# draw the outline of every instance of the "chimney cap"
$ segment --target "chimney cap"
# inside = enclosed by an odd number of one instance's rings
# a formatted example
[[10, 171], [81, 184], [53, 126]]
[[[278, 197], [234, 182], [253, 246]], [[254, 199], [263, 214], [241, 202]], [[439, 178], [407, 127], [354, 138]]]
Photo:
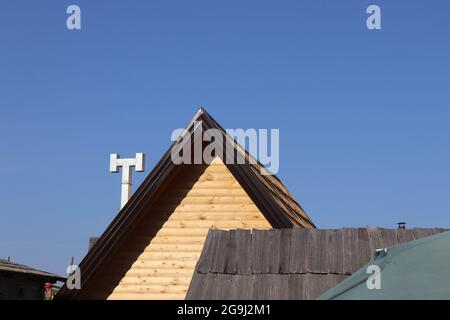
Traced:
[[401, 221], [403, 222], [398, 222], [397, 224], [399, 229], [405, 229], [406, 227], [406, 222], [405, 222]]

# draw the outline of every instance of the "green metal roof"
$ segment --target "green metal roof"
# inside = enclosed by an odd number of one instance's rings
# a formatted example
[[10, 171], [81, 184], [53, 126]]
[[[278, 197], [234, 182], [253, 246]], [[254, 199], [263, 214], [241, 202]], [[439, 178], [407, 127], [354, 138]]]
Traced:
[[[368, 264], [338, 285], [324, 293], [318, 298], [323, 300], [370, 299], [381, 299], [385, 300], [400, 299], [450, 299], [450, 231], [449, 231], [382, 250], [378, 251]], [[372, 286], [374, 277], [373, 271], [369, 272], [371, 266], [378, 266], [380, 271], [379, 276], [380, 284], [379, 289]]]

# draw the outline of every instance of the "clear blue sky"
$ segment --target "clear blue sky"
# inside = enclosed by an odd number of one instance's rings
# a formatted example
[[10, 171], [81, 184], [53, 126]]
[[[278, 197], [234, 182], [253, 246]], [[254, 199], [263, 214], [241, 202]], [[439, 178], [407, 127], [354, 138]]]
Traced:
[[[118, 152], [125, 157], [141, 151], [147, 154], [147, 174], [169, 145], [171, 130], [184, 126], [199, 106], [203, 106], [226, 128], [279, 128], [281, 139], [280, 177], [320, 228], [367, 226], [395, 227], [396, 222], [404, 220], [409, 227], [450, 227], [450, 1], [382, 1], [378, 0], [306, 1], [208, 1], [84, 1], [2, 1], [0, 8], [0, 257], [12, 256], [13, 260], [62, 274], [71, 254], [79, 262], [86, 252], [89, 236], [99, 235], [118, 212], [120, 193], [120, 176], [108, 173], [109, 152]], [[65, 22], [67, 5], [77, 3], [82, 9], [82, 31], [67, 31]], [[382, 31], [370, 31], [365, 27], [366, 9], [369, 4], [379, 4], [382, 10]], [[136, 187], [146, 174], [135, 174]]]

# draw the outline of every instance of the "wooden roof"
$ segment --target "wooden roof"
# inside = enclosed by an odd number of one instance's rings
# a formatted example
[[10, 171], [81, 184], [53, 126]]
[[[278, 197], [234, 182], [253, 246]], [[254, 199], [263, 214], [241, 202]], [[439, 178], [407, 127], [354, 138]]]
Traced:
[[389, 247], [442, 232], [447, 229], [394, 229], [372, 228], [354, 228], [319, 230], [311, 228], [307, 229], [255, 230], [234, 230], [230, 231], [210, 230], [187, 294], [187, 299], [314, 299], [345, 279], [368, 262], [376, 249]]
[[[161, 190], [166, 186], [168, 181], [181, 167], [174, 164], [171, 159], [172, 149], [183, 147], [176, 141], [167, 151], [124, 207], [107, 228], [79, 265], [82, 275], [82, 287], [97, 275], [96, 273], [118, 247], [150, 206], [156, 202]], [[244, 164], [228, 164], [223, 161], [227, 167], [261, 212], [274, 228], [291, 228], [296, 227], [315, 228], [313, 222], [288, 191], [278, 178], [273, 175], [262, 175], [260, 170], [265, 170], [261, 164], [257, 162], [253, 164], [248, 161]], [[233, 154], [217, 155], [224, 159], [237, 158], [238, 154], [244, 155], [245, 159], [250, 159], [250, 155], [227, 134], [220, 126], [202, 107], [187, 125], [186, 129], [191, 138], [189, 142], [194, 143], [194, 131], [200, 130], [199, 123], [202, 130], [217, 129], [222, 132], [225, 152], [233, 151]], [[57, 296], [61, 298], [75, 298], [80, 290], [68, 290], [64, 285]], [[232, 148], [228, 147], [230, 143]]]
[[[244, 188], [248, 193], [252, 192], [251, 187], [245, 178], [240, 180], [236, 177], [241, 173], [243, 176], [247, 176], [254, 183], [255, 191], [261, 195], [265, 195], [269, 198], [265, 200], [275, 205], [272, 210], [268, 210], [264, 213], [270, 222], [273, 221], [272, 226], [276, 228], [287, 227], [315, 227], [313, 222], [277, 176], [271, 173], [259, 162], [254, 158], [243, 148], [229, 136], [226, 132], [202, 107], [199, 111], [199, 117], [197, 121], [201, 120], [204, 124], [206, 129], [219, 129], [226, 139], [226, 143], [230, 143], [236, 151], [243, 155], [248, 163], [241, 165], [227, 165], [232, 172]], [[275, 223], [276, 218], [289, 221], [282, 221]], [[274, 215], [270, 220], [267, 216]], [[232, 169], [242, 169], [237, 170], [233, 173]], [[260, 172], [266, 172], [265, 176]]]
[[42, 278], [46, 281], [53, 283], [57, 281], [63, 281], [66, 279], [63, 277], [58, 275], [43, 271], [24, 265], [12, 262], [4, 259], [0, 259], [0, 273], [13, 273], [25, 275]]

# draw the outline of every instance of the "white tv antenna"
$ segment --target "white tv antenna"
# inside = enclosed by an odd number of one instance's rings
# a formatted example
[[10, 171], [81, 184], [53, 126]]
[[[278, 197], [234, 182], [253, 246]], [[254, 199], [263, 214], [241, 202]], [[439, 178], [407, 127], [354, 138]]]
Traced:
[[122, 170], [121, 193], [121, 210], [132, 196], [132, 167], [134, 167], [136, 172], [142, 172], [145, 170], [144, 167], [145, 157], [144, 153], [136, 153], [135, 158], [128, 158], [120, 159], [120, 156], [116, 153], [112, 153], [110, 156], [110, 172], [118, 173], [121, 166]]

